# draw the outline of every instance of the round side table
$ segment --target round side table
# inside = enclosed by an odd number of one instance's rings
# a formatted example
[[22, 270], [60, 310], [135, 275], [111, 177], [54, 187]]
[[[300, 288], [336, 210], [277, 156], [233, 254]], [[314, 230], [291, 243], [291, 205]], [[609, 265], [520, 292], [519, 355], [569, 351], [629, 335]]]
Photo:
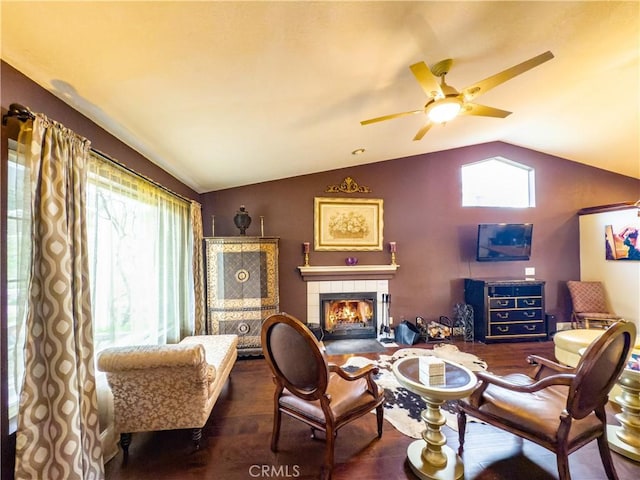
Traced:
[[408, 461], [412, 470], [421, 480], [456, 480], [463, 477], [464, 471], [462, 460], [451, 448], [446, 445], [446, 437], [441, 431], [441, 426], [446, 423], [446, 419], [441, 410], [441, 405], [447, 400], [455, 400], [468, 396], [474, 389], [477, 383], [476, 377], [469, 369], [454, 363], [445, 361], [445, 372], [444, 379], [440, 378], [433, 384], [426, 384], [420, 381], [419, 368], [419, 358], [411, 357], [400, 360], [393, 365], [393, 371], [398, 381], [402, 386], [419, 395], [425, 400], [427, 407], [421, 414], [422, 419], [425, 423], [426, 427], [421, 440], [416, 440], [409, 445], [407, 452]]

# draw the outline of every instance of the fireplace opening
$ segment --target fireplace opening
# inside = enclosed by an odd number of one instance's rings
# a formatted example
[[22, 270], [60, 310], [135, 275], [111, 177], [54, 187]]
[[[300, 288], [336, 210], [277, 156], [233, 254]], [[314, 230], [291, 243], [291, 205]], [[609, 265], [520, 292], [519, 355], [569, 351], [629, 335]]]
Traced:
[[336, 293], [320, 294], [320, 324], [323, 334], [325, 340], [376, 338], [376, 314], [377, 296], [376, 292], [369, 292], [359, 293]]

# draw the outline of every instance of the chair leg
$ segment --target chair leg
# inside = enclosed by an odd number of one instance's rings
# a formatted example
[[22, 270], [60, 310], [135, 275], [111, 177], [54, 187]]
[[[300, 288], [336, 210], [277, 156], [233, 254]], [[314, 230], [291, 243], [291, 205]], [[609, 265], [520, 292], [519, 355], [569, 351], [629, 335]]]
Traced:
[[273, 452], [277, 452], [277, 446], [279, 439], [280, 428], [281, 422], [281, 413], [279, 409], [277, 403], [276, 405], [274, 415], [273, 427], [272, 434], [271, 449]]
[[460, 409], [459, 408], [457, 417], [458, 423], [459, 446], [458, 453], [460, 455], [462, 455], [463, 451], [465, 438], [467, 418], [466, 412]]
[[200, 446], [200, 442], [202, 437], [202, 428], [196, 428], [192, 429], [192, 439], [195, 449], [195, 450], [199, 450]]
[[598, 437], [597, 441], [600, 454], [603, 465], [608, 479], [611, 480], [619, 480], [613, 463], [611, 454], [607, 438], [606, 433]]
[[570, 469], [569, 471], [568, 454], [565, 447], [564, 448], [556, 452], [557, 458], [557, 465], [559, 477], [559, 480], [571, 480]]
[[384, 407], [382, 404], [375, 408], [377, 409], [376, 410], [377, 424], [378, 438], [381, 438], [383, 429]]
[[332, 470], [334, 462], [334, 453], [335, 441], [337, 433], [334, 429], [332, 425], [327, 425], [326, 435], [326, 439], [325, 460], [322, 472], [322, 480], [329, 480], [331, 477]]
[[123, 464], [126, 464], [128, 462], [129, 452], [129, 446], [131, 442], [132, 433], [121, 433], [120, 436], [120, 444], [123, 450]]

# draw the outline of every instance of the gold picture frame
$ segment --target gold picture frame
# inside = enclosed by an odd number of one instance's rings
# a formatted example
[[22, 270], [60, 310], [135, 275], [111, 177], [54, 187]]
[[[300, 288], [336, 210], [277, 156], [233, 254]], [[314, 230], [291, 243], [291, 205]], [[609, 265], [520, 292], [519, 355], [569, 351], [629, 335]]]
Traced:
[[314, 197], [314, 250], [319, 251], [366, 251], [383, 250], [383, 199], [361, 199]]

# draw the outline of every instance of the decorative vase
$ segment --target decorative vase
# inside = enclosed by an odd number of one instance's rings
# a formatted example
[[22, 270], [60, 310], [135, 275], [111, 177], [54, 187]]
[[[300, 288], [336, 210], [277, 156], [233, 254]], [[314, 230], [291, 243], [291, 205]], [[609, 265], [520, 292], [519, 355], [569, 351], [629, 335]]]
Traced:
[[357, 265], [358, 261], [357, 257], [346, 257], [345, 261], [346, 265], [351, 266]]
[[251, 218], [246, 210], [244, 205], [241, 205], [239, 209], [233, 219], [236, 226], [240, 231], [240, 235], [245, 235], [246, 230], [251, 223]]

